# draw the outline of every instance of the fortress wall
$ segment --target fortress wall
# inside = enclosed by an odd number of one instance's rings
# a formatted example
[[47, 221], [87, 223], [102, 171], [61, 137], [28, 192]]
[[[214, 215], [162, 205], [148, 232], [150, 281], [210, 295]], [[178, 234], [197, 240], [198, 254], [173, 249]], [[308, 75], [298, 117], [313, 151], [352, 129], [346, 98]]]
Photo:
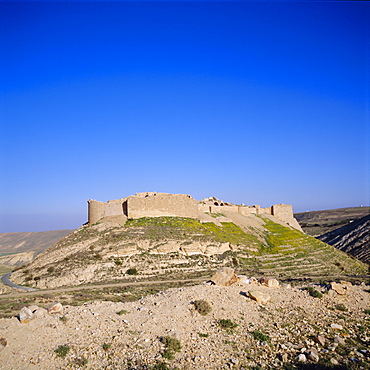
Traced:
[[104, 217], [105, 213], [105, 211], [106, 203], [99, 201], [89, 199], [88, 202], [88, 222], [90, 225], [95, 223], [99, 221], [100, 219]]
[[189, 195], [181, 194], [153, 193], [149, 193], [144, 196], [140, 195], [127, 198], [127, 214], [128, 218], [154, 217], [167, 216], [183, 217], [194, 218], [198, 218], [198, 202]]
[[283, 221], [289, 225], [300, 231], [302, 231], [302, 229], [298, 222], [294, 217], [293, 214], [292, 205], [278, 204], [271, 206], [272, 210], [272, 215]]
[[276, 204], [271, 207], [272, 209], [272, 215], [278, 218], [283, 221], [291, 218], [293, 214], [291, 205], [280, 204]]
[[211, 212], [211, 205], [202, 204], [198, 204], [198, 212], [203, 213], [207, 212]]
[[123, 215], [123, 200], [113, 200], [106, 203], [105, 204], [105, 208], [104, 217], [109, 216]]
[[211, 205], [211, 212], [214, 213], [222, 213], [226, 211], [237, 212], [238, 212], [238, 210], [239, 206], [235, 205], [229, 206], [217, 206]]
[[260, 208], [259, 210], [259, 214], [265, 214], [272, 215], [272, 207], [266, 207], [264, 208]]
[[259, 206], [257, 205], [255, 206], [239, 206], [238, 208], [238, 212], [243, 215], [246, 216], [250, 215], [251, 214], [257, 214], [259, 209]]

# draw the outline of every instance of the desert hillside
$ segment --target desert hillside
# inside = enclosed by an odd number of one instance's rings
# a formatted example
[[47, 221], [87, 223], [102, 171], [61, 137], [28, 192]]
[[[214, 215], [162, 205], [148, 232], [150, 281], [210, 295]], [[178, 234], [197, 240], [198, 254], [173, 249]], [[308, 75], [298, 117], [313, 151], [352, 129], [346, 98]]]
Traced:
[[370, 215], [368, 215], [339, 228], [320, 236], [317, 238], [339, 249], [352, 255], [366, 263], [370, 264]]
[[367, 273], [367, 266], [344, 253], [288, 225], [272, 216], [249, 215], [245, 216], [230, 211], [223, 214], [204, 214], [202, 222], [194, 219], [177, 217], [158, 217], [127, 220], [124, 226], [107, 221], [88, 226], [83, 226], [67, 236], [41, 254], [27, 267], [21, 268], [12, 274], [12, 279], [15, 283], [43, 289], [92, 283], [122, 281], [134, 279], [155, 279], [162, 278], [183, 279], [209, 275], [210, 271], [223, 266], [236, 267], [239, 273], [250, 275], [270, 275], [283, 277], [296, 276], [317, 276], [362, 275]]
[[35, 232], [26, 232], [4, 233], [0, 233], [0, 265], [15, 266], [30, 262], [34, 257], [53, 245], [54, 244], [74, 230], [53, 230], [55, 231]]
[[370, 207], [351, 207], [347, 208], [342, 208], [317, 211], [310, 211], [298, 213], [295, 213], [294, 216], [301, 226], [304, 232], [312, 236], [318, 236], [327, 233], [370, 214]]

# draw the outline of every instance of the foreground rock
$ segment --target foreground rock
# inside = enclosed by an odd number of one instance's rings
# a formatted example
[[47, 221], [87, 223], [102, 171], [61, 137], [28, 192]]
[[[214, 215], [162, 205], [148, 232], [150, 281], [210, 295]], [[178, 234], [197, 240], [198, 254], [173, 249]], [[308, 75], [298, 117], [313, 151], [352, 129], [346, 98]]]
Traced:
[[[325, 293], [321, 299], [313, 297], [299, 287], [283, 288], [278, 289], [256, 284], [224, 286], [202, 284], [197, 286], [162, 291], [133, 302], [88, 302], [79, 307], [63, 305], [63, 315], [48, 313], [43, 307], [31, 306], [27, 307], [33, 314], [33, 319], [22, 323], [16, 318], [0, 320], [0, 336], [1, 340], [0, 369], [34, 370], [65, 369], [131, 369], [150, 370], [162, 368], [187, 370], [194, 369], [237, 369], [260, 368], [281, 369], [296, 366], [317, 366], [330, 364], [350, 369], [354, 363], [358, 369], [368, 369], [370, 365], [369, 347], [370, 343], [369, 306], [370, 286], [353, 286], [343, 298], [348, 311], [333, 310], [340, 296], [332, 298]], [[172, 343], [181, 343], [181, 349], [173, 354], [173, 361], [162, 357], [166, 350], [162, 337], [173, 338]], [[206, 300], [213, 309], [206, 315], [201, 315], [192, 304], [196, 300]], [[256, 295], [256, 291], [272, 297], [266, 306], [262, 306], [246, 296]], [[342, 330], [331, 325], [335, 323], [342, 326]], [[224, 322], [226, 327], [221, 327], [220, 322]], [[39, 317], [36, 312], [44, 312]]]
[[235, 273], [234, 269], [229, 267], [225, 267], [221, 269], [220, 269], [212, 276], [210, 280], [216, 285], [223, 286], [230, 286], [234, 284], [239, 280]]

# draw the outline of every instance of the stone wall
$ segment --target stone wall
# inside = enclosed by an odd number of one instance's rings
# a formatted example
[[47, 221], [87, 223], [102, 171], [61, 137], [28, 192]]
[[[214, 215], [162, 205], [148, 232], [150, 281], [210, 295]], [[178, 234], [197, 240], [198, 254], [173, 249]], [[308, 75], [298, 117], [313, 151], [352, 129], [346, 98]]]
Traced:
[[153, 217], [168, 216], [194, 218], [198, 218], [198, 202], [189, 195], [181, 194], [172, 194], [151, 192], [149, 193], [139, 193], [133, 196], [116, 200], [111, 200], [107, 202], [103, 202], [94, 200], [88, 200], [88, 223], [91, 225], [106, 217], [125, 215], [128, 218], [134, 219], [144, 217]]
[[292, 205], [278, 204], [271, 206], [272, 210], [272, 215], [277, 218], [283, 221], [289, 225], [301, 231], [303, 231], [302, 230], [298, 222], [294, 217], [293, 214]]
[[143, 196], [141, 192], [140, 195], [127, 198], [127, 217], [131, 219], [146, 217], [175, 216], [177, 217], [198, 218], [198, 202], [189, 195], [181, 194], [153, 193], [148, 193]]

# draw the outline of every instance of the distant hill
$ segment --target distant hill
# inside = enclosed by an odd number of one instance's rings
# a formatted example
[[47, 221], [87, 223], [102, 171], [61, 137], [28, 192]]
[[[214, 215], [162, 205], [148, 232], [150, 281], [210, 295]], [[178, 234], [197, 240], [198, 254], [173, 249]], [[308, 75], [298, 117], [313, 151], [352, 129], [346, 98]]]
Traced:
[[329, 232], [317, 237], [319, 239], [345, 252], [349, 253], [362, 261], [370, 264], [370, 214], [358, 220], [352, 222], [333, 231]]
[[10, 266], [15, 265], [19, 265], [30, 262], [33, 258], [60, 240], [74, 230], [53, 230], [55, 231], [35, 232], [24, 232], [0, 233], [0, 265], [6, 265]]
[[363, 217], [370, 214], [370, 207], [352, 207], [348, 208], [342, 208], [326, 210], [295, 213], [294, 216], [301, 226], [304, 232], [312, 236], [317, 236], [325, 234], [339, 228]]

